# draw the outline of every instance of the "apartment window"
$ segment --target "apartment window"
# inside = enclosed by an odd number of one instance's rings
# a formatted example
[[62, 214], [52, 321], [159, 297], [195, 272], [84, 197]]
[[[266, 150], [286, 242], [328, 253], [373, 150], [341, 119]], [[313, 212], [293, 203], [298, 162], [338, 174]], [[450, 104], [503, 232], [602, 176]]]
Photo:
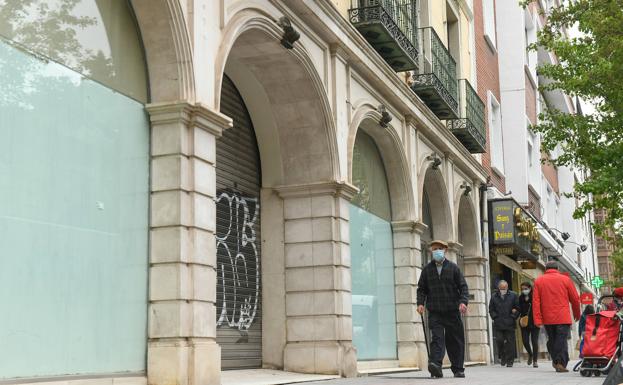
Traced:
[[527, 8], [524, 14], [524, 32], [525, 54], [525, 64], [529, 69], [532, 76], [535, 81], [536, 79], [536, 68], [537, 56], [536, 52], [527, 50], [529, 45], [536, 42], [536, 22], [531, 13]]
[[447, 44], [448, 50], [450, 54], [457, 64], [457, 75], [460, 74], [460, 68], [459, 70], [460, 60], [460, 41], [459, 18], [457, 14], [448, 1], [446, 4], [446, 28]]
[[504, 173], [503, 139], [500, 104], [492, 93], [488, 90], [488, 122], [489, 126], [491, 165], [497, 172], [503, 175]]
[[553, 195], [553, 191], [551, 187], [547, 184], [547, 222], [552, 226], [556, 226], [556, 209]]
[[484, 32], [484, 36], [489, 45], [494, 49], [496, 48], [496, 40], [495, 15], [494, 0], [483, 0], [483, 14]]

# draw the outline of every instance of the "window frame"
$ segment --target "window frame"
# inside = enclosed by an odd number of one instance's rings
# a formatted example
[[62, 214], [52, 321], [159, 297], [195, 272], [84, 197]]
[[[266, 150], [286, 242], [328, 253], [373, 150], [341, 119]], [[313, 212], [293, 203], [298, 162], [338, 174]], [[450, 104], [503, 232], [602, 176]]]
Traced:
[[[489, 89], [487, 92], [487, 121], [489, 129], [489, 144], [491, 167], [492, 169], [501, 176], [505, 176], [504, 142], [504, 138], [502, 124], [501, 105], [493, 93]], [[497, 125], [494, 125], [494, 116], [497, 117], [496, 121]], [[498, 113], [494, 115], [494, 110]]]

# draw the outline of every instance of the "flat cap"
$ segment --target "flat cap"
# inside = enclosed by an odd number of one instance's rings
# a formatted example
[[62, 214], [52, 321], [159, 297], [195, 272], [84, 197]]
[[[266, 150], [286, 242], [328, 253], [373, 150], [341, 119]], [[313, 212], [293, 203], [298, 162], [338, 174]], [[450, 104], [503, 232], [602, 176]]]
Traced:
[[442, 246], [446, 248], [448, 248], [448, 243], [442, 240], [434, 240], [430, 242], [429, 246], [431, 246], [431, 247], [435, 244], [441, 245]]

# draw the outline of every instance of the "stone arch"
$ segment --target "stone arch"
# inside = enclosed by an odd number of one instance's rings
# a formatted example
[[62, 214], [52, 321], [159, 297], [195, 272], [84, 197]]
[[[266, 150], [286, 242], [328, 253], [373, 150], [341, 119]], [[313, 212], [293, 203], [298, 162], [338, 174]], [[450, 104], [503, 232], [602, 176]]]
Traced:
[[150, 99], [151, 103], [178, 101], [182, 100], [193, 104], [195, 97], [195, 86], [192, 49], [181, 5], [178, 0], [130, 0], [135, 14], [144, 47], [150, 88]]
[[293, 49], [287, 50], [280, 43], [282, 31], [277, 24], [277, 18], [255, 9], [244, 9], [233, 15], [224, 29], [224, 35], [219, 51], [215, 70], [216, 86], [216, 109], [220, 104], [220, 89], [224, 73], [228, 75], [235, 83], [246, 102], [255, 126], [262, 166], [262, 182], [264, 187], [303, 184], [340, 180], [335, 125], [323, 83], [313, 64], [312, 59], [300, 40], [295, 43]]
[[431, 165], [431, 161], [426, 160], [427, 164], [420, 174], [420, 188], [419, 217], [423, 219], [423, 205], [424, 193], [427, 194], [430, 206], [434, 237], [440, 239], [448, 241], [452, 240], [453, 226], [453, 221], [447, 189], [442, 172], [438, 169], [433, 169]]
[[353, 116], [349, 130], [347, 158], [348, 158], [348, 181], [352, 184], [352, 156], [358, 130], [361, 129], [373, 139], [379, 150], [385, 168], [390, 196], [392, 215], [392, 221], [406, 221], [415, 219], [415, 205], [412, 184], [406, 152], [396, 130], [390, 123], [387, 128], [380, 127], [379, 122], [381, 115], [371, 103], [365, 103], [359, 107]]
[[466, 257], [472, 257], [480, 255], [479, 239], [478, 235], [479, 229], [478, 221], [475, 208], [472, 199], [468, 196], [464, 196], [461, 189], [460, 196], [458, 199], [457, 222], [456, 228], [457, 240], [462, 246], [462, 254]]

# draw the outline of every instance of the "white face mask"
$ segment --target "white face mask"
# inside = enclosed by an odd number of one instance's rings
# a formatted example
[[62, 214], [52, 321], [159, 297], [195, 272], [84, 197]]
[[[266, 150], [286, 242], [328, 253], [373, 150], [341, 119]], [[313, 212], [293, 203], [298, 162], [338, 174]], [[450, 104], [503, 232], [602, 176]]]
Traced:
[[500, 288], [500, 293], [502, 296], [506, 295], [508, 290], [501, 290]]
[[522, 292], [525, 296], [528, 296], [530, 292], [530, 289], [523, 289]]

